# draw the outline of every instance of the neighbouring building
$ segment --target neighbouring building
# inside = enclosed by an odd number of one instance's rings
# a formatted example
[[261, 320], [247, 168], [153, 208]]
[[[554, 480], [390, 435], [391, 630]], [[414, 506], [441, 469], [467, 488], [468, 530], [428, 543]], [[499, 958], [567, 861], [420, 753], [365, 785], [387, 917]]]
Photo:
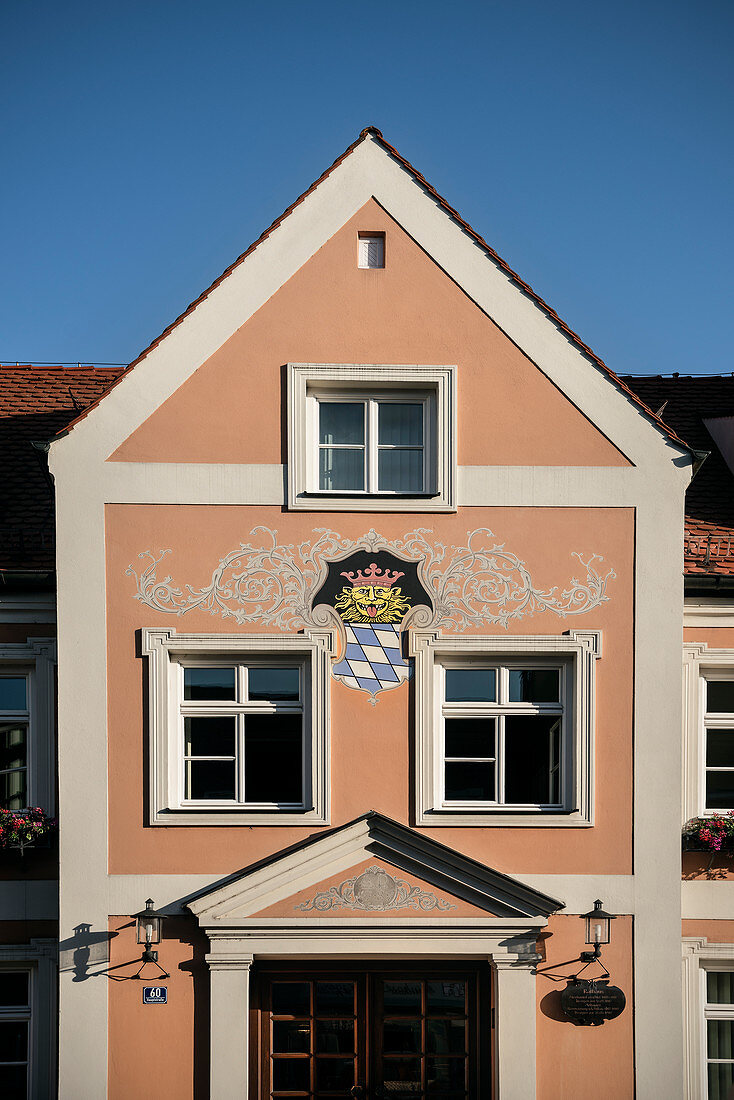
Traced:
[[[728, 854], [686, 850], [681, 881], [681, 822], [734, 806], [734, 378], [617, 377], [372, 127], [126, 370], [0, 368], [3, 486], [0, 490], [0, 809], [39, 805], [60, 818], [59, 846], [0, 851], [0, 1070], [14, 1100], [56, 1096], [69, 1100], [268, 1100], [408, 1096], [434, 1100], [726, 1099], [734, 1076], [734, 883]], [[613, 920], [591, 917], [597, 900]]]

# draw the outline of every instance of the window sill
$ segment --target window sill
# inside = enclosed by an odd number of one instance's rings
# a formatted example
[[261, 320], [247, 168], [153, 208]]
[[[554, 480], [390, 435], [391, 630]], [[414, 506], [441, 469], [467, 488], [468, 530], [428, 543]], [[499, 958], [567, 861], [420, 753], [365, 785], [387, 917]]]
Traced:
[[458, 509], [452, 504], [447, 502], [441, 493], [432, 493], [403, 495], [399, 494], [384, 494], [312, 492], [301, 492], [288, 505], [290, 511], [354, 511], [387, 512], [393, 511], [410, 512], [453, 513]]
[[473, 827], [564, 828], [589, 828], [593, 826], [593, 821], [587, 819], [577, 810], [530, 811], [526, 810], [510, 811], [504, 806], [495, 811], [483, 808], [475, 810], [464, 809], [450, 810], [444, 808], [424, 811], [416, 817], [416, 826], [439, 827]]
[[227, 809], [223, 810], [213, 809], [206, 810], [200, 808], [188, 810], [175, 808], [159, 810], [149, 823], [153, 826], [254, 826], [305, 826], [330, 824], [329, 819], [315, 810], [277, 812]]

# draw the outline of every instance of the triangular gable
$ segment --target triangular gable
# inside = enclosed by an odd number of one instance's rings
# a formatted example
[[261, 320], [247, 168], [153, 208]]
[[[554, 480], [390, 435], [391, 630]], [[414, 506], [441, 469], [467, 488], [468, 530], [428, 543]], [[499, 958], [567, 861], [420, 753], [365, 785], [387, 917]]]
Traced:
[[[238, 927], [269, 912], [274, 920], [293, 908], [292, 916], [306, 919], [311, 909], [295, 907], [313, 901], [325, 889], [345, 883], [346, 897], [354, 897], [354, 881], [374, 867], [385, 876], [380, 882], [361, 880], [361, 899], [391, 898], [387, 875], [407, 889], [414, 887], [428, 895], [426, 909], [409, 907], [411, 915], [452, 916], [451, 905], [456, 915], [477, 915], [503, 920], [543, 921], [552, 913], [564, 907], [563, 903], [373, 811], [353, 822], [308, 839], [246, 869], [189, 900], [188, 905], [203, 927]], [[397, 906], [383, 912], [368, 906], [339, 913], [350, 917], [362, 915], [405, 916]]]
[[94, 409], [78, 420], [66, 443], [60, 439], [54, 446], [78, 448], [86, 460], [107, 457], [296, 272], [372, 196], [509, 337], [633, 463], [671, 459], [666, 447], [674, 446], [673, 456], [688, 449], [519, 278], [373, 127], [368, 129], [294, 205], [144, 353]]

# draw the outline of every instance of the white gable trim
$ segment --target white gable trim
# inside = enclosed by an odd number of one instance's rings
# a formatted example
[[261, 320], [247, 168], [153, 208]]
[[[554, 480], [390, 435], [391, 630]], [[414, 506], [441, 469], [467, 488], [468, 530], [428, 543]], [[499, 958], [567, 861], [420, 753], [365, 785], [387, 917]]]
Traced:
[[654, 462], [662, 468], [670, 465], [670, 458], [689, 452], [670, 441], [608, 377], [574, 345], [569, 337], [445, 211], [372, 136], [368, 135], [304, 200], [129, 373], [101, 403], [66, 436], [52, 444], [52, 470], [56, 454], [84, 452], [86, 458], [105, 459], [286, 282], [295, 272], [373, 196], [385, 209], [597, 427], [635, 464]]

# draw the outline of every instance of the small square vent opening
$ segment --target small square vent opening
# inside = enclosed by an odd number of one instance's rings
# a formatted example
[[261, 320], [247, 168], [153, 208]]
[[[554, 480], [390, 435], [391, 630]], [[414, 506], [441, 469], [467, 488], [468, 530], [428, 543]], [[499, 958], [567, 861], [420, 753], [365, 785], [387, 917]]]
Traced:
[[385, 233], [360, 233], [358, 241], [358, 268], [385, 268]]

